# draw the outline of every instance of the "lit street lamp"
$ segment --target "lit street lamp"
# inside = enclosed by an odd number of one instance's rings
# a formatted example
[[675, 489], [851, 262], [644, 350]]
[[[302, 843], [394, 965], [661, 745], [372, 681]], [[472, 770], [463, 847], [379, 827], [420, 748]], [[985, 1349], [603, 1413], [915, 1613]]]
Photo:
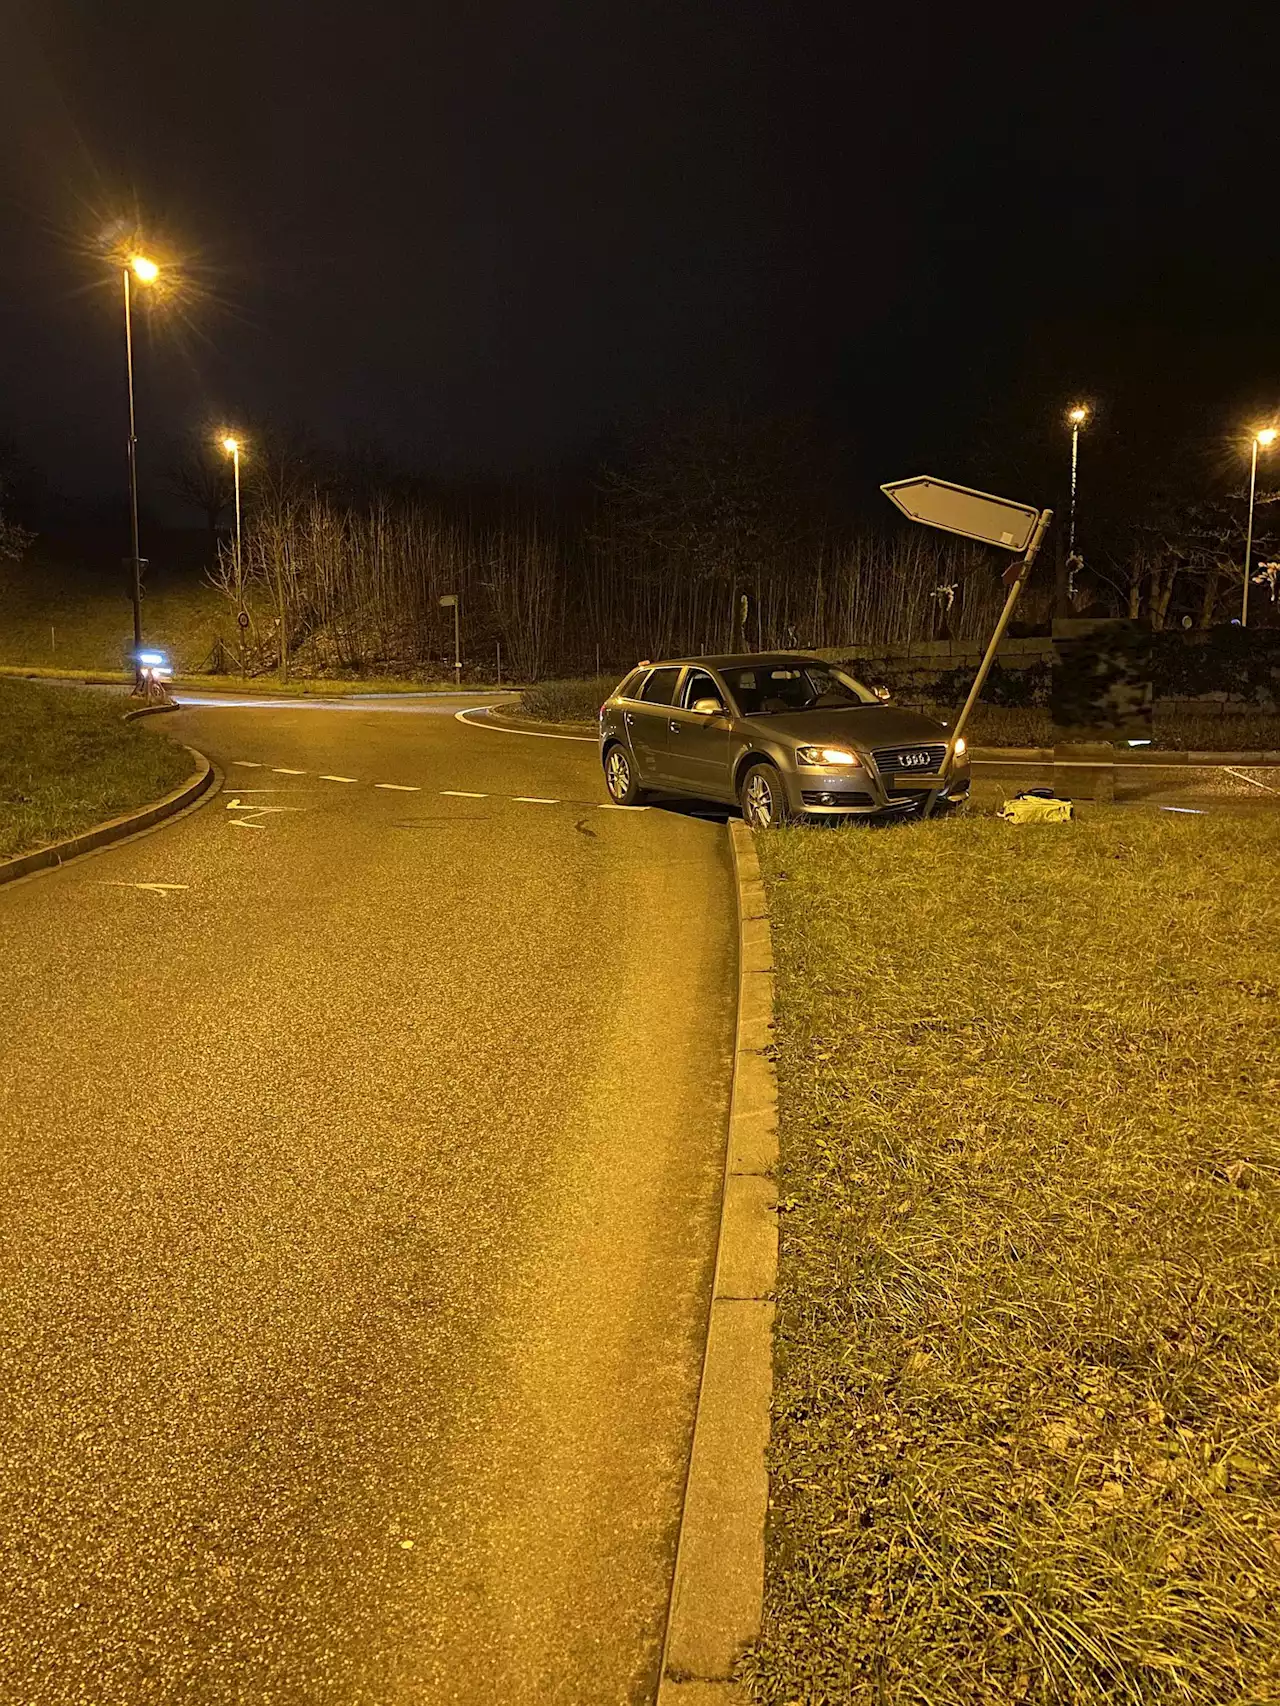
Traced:
[[234, 436], [226, 436], [221, 441], [222, 448], [233, 458], [234, 474], [235, 546], [235, 575], [237, 612], [243, 605], [242, 585], [241, 507], [240, 484], [240, 443]]
[[1252, 439], [1250, 491], [1244, 564], [1241, 625], [1247, 627], [1249, 586], [1258, 454], [1259, 448], [1269, 448], [1280, 435], [1275, 427], [1268, 427], [1254, 433]]
[[1067, 420], [1072, 429], [1071, 444], [1071, 468], [1068, 549], [1069, 593], [1074, 594], [1076, 573], [1082, 561], [1077, 557], [1075, 544], [1076, 528], [1078, 456], [1079, 434], [1088, 417], [1088, 407], [1078, 403], [1067, 412]]
[[151, 259], [135, 254], [122, 266], [125, 323], [129, 426], [128, 442], [132, 555], [131, 560], [131, 590], [133, 611], [135, 678], [141, 682], [141, 667], [137, 660], [142, 643], [141, 598], [141, 573], [137, 484], [136, 443], [132, 342], [131, 278], [136, 277], [142, 284], [153, 284], [159, 276], [159, 268]]

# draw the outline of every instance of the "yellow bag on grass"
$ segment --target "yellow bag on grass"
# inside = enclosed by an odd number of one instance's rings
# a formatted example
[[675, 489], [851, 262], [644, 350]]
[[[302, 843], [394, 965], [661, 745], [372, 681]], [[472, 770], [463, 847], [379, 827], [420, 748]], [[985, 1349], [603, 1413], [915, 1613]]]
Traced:
[[1074, 803], [1070, 800], [1065, 800], [1034, 794], [1022, 794], [1010, 800], [1005, 801], [998, 814], [1004, 820], [1015, 824], [1038, 823], [1055, 823], [1071, 821], [1074, 815]]

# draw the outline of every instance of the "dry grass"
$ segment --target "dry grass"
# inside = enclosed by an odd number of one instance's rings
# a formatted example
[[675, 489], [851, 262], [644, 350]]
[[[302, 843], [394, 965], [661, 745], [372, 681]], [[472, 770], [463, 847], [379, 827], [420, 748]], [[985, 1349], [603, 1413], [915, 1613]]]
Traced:
[[1070, 826], [1014, 830], [988, 817], [841, 834], [798, 829], [758, 837], [777, 931], [783, 1206], [766, 1625], [745, 1671], [760, 1701], [975, 1706], [979, 1703], [1274, 1702], [1280, 1698], [1280, 1059], [1277, 1049], [1280, 919], [1275, 877], [1274, 818], [1156, 819], [1099, 810]]
[[622, 677], [601, 676], [586, 679], [547, 681], [526, 688], [522, 691], [518, 707], [520, 714], [536, 720], [552, 723], [597, 724], [600, 707], [619, 686]]
[[[1153, 719], [1153, 745], [1161, 750], [1234, 751], [1280, 750], [1280, 715], [1259, 712], [1224, 715], [1200, 714], [1156, 706]], [[968, 737], [973, 745], [1002, 746], [1052, 746], [1056, 738], [1048, 709], [1004, 707], [978, 704], [968, 726]], [[932, 713], [952, 722], [959, 707], [930, 707]]]
[[181, 783], [193, 768], [189, 753], [156, 730], [153, 717], [129, 723], [122, 720], [126, 705], [119, 695], [0, 678], [0, 859], [53, 842], [160, 797]]

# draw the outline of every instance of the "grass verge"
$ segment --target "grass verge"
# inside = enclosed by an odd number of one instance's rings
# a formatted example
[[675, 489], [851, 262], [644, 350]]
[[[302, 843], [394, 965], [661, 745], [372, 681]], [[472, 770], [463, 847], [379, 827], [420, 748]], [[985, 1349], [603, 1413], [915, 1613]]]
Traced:
[[520, 714], [536, 721], [597, 724], [601, 704], [614, 692], [622, 677], [603, 676], [593, 678], [557, 680], [538, 683], [523, 690], [517, 708]]
[[[1199, 714], [1157, 705], [1153, 713], [1152, 746], [1163, 751], [1247, 751], [1280, 750], [1280, 716], [1263, 713]], [[977, 705], [966, 730], [971, 746], [1052, 746], [1057, 738], [1047, 709]], [[930, 713], [953, 722], [960, 707], [929, 707]]]
[[[1247, 751], [1280, 750], [1280, 715], [1252, 714], [1209, 716], [1156, 708], [1153, 721], [1153, 746], [1164, 751]], [[522, 690], [519, 713], [537, 721], [595, 724], [600, 705], [618, 686], [618, 677], [546, 681]], [[1056, 740], [1048, 711], [1034, 708], [1021, 709], [978, 704], [968, 724], [968, 738], [971, 746], [1052, 746]], [[949, 722], [954, 720], [959, 706], [929, 706], [927, 712]]]
[[154, 729], [155, 718], [125, 723], [121, 699], [114, 696], [0, 678], [0, 860], [62, 839], [159, 798], [180, 784], [192, 770], [190, 754]]
[[[236, 693], [247, 696], [333, 698], [401, 694], [467, 695], [492, 691], [491, 684], [466, 681], [460, 690], [452, 682], [391, 676], [309, 677], [290, 675], [282, 684], [274, 674], [249, 677], [221, 674], [176, 675], [171, 685], [180, 690]], [[68, 680], [129, 685], [134, 677], [127, 672], [0, 665], [0, 677], [35, 680]], [[508, 686], [496, 690], [511, 691]]]
[[772, 1703], [976, 1706], [980, 1703], [1272, 1702], [1280, 1698], [1280, 1064], [1275, 1041], [1280, 989], [1274, 819], [1151, 817], [1097, 808], [1071, 826], [1013, 829], [990, 817], [834, 833], [798, 828], [757, 837], [775, 923], [781, 1116], [781, 1253], [765, 1628], [743, 1669], [757, 1699]]

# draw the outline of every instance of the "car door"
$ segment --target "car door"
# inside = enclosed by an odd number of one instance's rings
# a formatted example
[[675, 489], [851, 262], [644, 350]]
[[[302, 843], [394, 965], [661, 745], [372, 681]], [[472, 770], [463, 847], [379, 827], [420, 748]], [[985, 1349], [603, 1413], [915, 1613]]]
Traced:
[[659, 785], [667, 780], [666, 765], [668, 725], [681, 674], [680, 666], [660, 666], [651, 671], [642, 689], [640, 698], [627, 704], [624, 717], [640, 783], [645, 786]]
[[[683, 791], [710, 798], [730, 798], [732, 794], [729, 767], [730, 723], [723, 691], [706, 669], [690, 666], [676, 704], [670, 713], [667, 732], [666, 771], [671, 783]], [[715, 699], [722, 706], [721, 713], [713, 716], [693, 712], [691, 708], [698, 700]]]

